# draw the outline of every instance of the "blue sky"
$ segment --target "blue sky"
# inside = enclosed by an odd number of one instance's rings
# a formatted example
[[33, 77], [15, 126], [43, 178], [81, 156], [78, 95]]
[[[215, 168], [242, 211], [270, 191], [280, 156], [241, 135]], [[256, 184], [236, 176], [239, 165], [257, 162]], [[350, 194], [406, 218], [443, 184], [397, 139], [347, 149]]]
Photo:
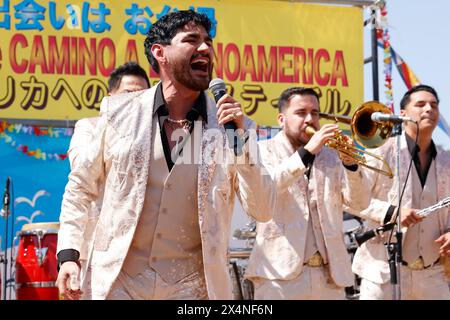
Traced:
[[[450, 36], [450, 0], [387, 0], [387, 14], [390, 42], [393, 47], [407, 63], [421, 82], [432, 86], [437, 90], [440, 100], [440, 112], [450, 124]], [[399, 101], [407, 89], [397, 71], [393, 65], [393, 90], [395, 113], [399, 113]], [[440, 128], [436, 128], [433, 137], [436, 144], [440, 145], [450, 151], [450, 138]], [[372, 90], [371, 67], [369, 63], [365, 67], [365, 101], [373, 99]], [[387, 102], [384, 91], [383, 54], [380, 48], [379, 53], [379, 74], [380, 102]], [[364, 31], [365, 57], [370, 55], [370, 31], [367, 26]], [[364, 13], [366, 19], [369, 15], [369, 10], [365, 8]]]

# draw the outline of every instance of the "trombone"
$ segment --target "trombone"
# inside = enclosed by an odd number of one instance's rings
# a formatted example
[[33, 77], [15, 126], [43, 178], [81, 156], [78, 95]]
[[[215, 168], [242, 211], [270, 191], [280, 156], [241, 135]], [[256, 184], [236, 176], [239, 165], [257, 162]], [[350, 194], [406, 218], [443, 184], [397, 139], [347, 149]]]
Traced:
[[[392, 113], [388, 107], [376, 101], [369, 101], [359, 106], [352, 117], [342, 116], [324, 113], [319, 113], [320, 117], [351, 125], [352, 138], [365, 148], [375, 148], [384, 144], [390, 136], [394, 125], [390, 122], [377, 123], [371, 119], [372, 113], [377, 112], [390, 114]], [[393, 174], [391, 168], [383, 157], [358, 148], [348, 143], [346, 135], [336, 132], [334, 137], [327, 142], [327, 146], [351, 157], [360, 165], [392, 178]], [[370, 156], [380, 161], [383, 164], [380, 168], [369, 165], [364, 155]], [[306, 129], [306, 133], [311, 136], [315, 133], [315, 129], [309, 125]]]

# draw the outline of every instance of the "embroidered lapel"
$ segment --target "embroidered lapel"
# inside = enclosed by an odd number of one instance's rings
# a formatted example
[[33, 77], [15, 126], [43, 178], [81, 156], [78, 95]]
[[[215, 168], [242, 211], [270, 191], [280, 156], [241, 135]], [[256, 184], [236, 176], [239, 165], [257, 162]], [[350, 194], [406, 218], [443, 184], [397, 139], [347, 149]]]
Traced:
[[222, 151], [217, 148], [222, 148], [226, 145], [218, 143], [217, 133], [225, 134], [223, 127], [219, 129], [216, 117], [217, 108], [212, 104], [212, 100], [207, 97], [207, 109], [208, 119], [207, 123], [203, 122], [202, 125], [202, 133], [200, 150], [201, 156], [198, 171], [198, 198], [199, 220], [200, 229], [204, 221], [206, 201], [207, 201], [207, 196], [209, 192], [212, 178], [216, 169], [217, 161], [217, 152], [222, 155]]
[[133, 127], [133, 137], [135, 142], [133, 145], [130, 155], [132, 163], [132, 171], [138, 185], [138, 189], [136, 193], [137, 203], [135, 210], [138, 216], [140, 216], [145, 198], [147, 182], [150, 169], [150, 155], [152, 148], [151, 138], [152, 136], [152, 124], [154, 95], [156, 91], [156, 85], [143, 94], [135, 103], [138, 104], [134, 107], [140, 108], [133, 122], [125, 125]]
[[[449, 186], [448, 178], [449, 180], [448, 174], [445, 173], [449, 171], [450, 164], [443, 151], [438, 148], [436, 158], [435, 157], [436, 169], [437, 188], [438, 202], [450, 195], [445, 193], [449, 191], [448, 184]], [[441, 211], [441, 212], [438, 216], [440, 229], [440, 233], [443, 234], [445, 230], [448, 218], [448, 214], [443, 213], [449, 210]]]

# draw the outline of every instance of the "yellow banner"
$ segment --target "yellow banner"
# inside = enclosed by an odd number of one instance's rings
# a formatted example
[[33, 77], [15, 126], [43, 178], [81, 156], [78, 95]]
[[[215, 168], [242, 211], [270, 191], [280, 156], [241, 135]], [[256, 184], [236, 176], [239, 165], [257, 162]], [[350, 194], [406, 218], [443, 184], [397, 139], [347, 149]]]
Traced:
[[59, 120], [74, 120], [97, 115], [101, 99], [107, 92], [107, 78], [112, 70], [127, 61], [135, 60], [149, 72], [152, 82], [157, 80], [144, 54], [143, 44], [147, 30], [159, 17], [174, 10], [193, 9], [209, 16], [214, 25], [212, 32], [216, 57], [214, 75], [224, 79], [230, 92], [241, 102], [247, 115], [262, 125], [274, 125], [277, 112], [276, 101], [282, 90], [294, 86], [316, 87], [321, 95], [321, 110], [325, 112], [347, 115], [363, 101], [363, 25], [362, 8], [331, 6], [260, 0], [194, 1], [142, 1], [89, 1], [69, 0], [47, 1], [18, 1], [0, 0], [0, 118]]

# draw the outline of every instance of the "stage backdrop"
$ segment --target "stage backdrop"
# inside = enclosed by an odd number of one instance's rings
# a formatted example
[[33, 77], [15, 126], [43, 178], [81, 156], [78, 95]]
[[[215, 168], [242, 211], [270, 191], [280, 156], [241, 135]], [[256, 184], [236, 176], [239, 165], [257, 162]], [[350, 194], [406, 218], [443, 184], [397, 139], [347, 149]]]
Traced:
[[282, 1], [241, 0], [213, 1], [188, 1], [184, 0], [164, 1], [155, 0], [115, 1], [91, 1], [69, 0], [47, 1], [20, 1], [0, 0], [0, 90], [0, 110], [2, 118], [72, 120], [97, 115], [101, 99], [106, 93], [106, 79], [114, 68], [129, 60], [136, 60], [149, 71], [156, 81], [156, 75], [151, 72], [143, 48], [146, 31], [161, 16], [172, 11], [190, 8], [208, 15], [215, 25], [212, 31], [216, 56], [215, 75], [224, 79], [228, 83], [230, 92], [242, 102], [247, 115], [262, 125], [274, 125], [276, 112], [274, 106], [281, 91], [291, 86], [307, 86], [317, 88], [321, 95], [322, 111], [341, 114], [350, 114], [352, 109], [363, 101], [363, 17], [361, 8], [294, 3]]

